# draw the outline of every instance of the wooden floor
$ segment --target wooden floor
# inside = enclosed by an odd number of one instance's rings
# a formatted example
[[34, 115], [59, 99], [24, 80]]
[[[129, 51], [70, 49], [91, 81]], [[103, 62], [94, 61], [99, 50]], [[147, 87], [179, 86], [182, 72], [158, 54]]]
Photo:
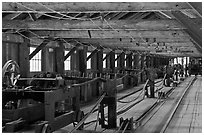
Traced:
[[193, 85], [186, 94], [180, 105], [168, 127], [166, 131], [168, 133], [181, 133], [179, 132], [188, 133], [201, 133], [202, 131], [202, 77], [199, 76]]
[[[181, 105], [177, 108], [179, 108], [171, 121], [171, 122], [167, 128], [166, 132], [168, 133], [173, 132], [179, 133], [180, 132], [184, 133], [195, 132], [195, 133], [202, 132], [202, 104], [201, 87], [202, 79], [203, 78], [199, 77], [198, 78], [193, 85], [186, 94], [186, 95], [182, 101]], [[172, 111], [182, 94], [184, 90], [187, 85], [192, 79], [194, 77], [188, 77], [187, 79], [178, 86], [167, 100], [162, 106], [159, 106], [152, 111], [151, 115], [144, 120], [141, 127], [140, 127], [134, 132], [145, 133], [157, 133], [161, 131], [165, 123], [169, 117]]]

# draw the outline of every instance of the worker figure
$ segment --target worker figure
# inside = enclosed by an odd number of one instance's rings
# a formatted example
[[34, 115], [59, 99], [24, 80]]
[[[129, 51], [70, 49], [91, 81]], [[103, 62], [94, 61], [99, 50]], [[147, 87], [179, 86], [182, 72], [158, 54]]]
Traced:
[[[149, 80], [148, 85], [149, 83], [150, 89], [150, 97], [149, 95], [150, 98], [154, 98], [155, 97], [154, 92], [154, 81], [157, 76], [156, 71], [152, 68], [147, 68], [149, 69], [145, 69], [145, 70], [147, 77]], [[148, 98], [148, 93], [148, 91], [146, 94]]]
[[172, 81], [172, 79], [171, 79], [173, 76], [174, 71], [172, 66], [169, 65], [165, 67], [166, 75], [167, 73], [166, 77], [166, 81], [165, 85], [168, 87], [170, 87], [170, 85]]

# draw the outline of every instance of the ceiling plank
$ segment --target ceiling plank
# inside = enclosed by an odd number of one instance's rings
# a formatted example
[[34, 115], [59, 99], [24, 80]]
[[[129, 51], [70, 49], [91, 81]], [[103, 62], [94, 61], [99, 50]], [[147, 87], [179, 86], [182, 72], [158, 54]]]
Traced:
[[172, 13], [180, 23], [181, 23], [188, 29], [185, 29], [185, 32], [189, 34], [192, 39], [193, 40], [197, 43], [195, 44], [199, 51], [202, 52], [202, 31], [200, 26], [194, 24], [196, 23], [191, 20], [186, 16], [179, 11], [173, 11]]
[[[165, 20], [142, 20], [138, 21], [134, 20], [111, 20], [107, 22], [98, 21], [94, 21], [94, 23], [93, 23], [89, 21], [82, 21], [74, 20], [70, 21], [66, 20], [39, 20], [35, 21], [23, 20], [22, 21], [18, 20], [13, 20], [11, 21], [7, 20], [3, 20], [2, 23], [2, 29], [21, 29], [40, 30], [81, 30], [79, 29], [85, 30], [96, 29], [96, 31], [100, 27], [106, 30], [107, 29], [111, 29], [113, 28], [117, 30], [117, 29], [142, 30], [158, 30], [185, 29], [185, 27], [183, 26], [175, 20], [163, 19]], [[193, 20], [195, 19], [190, 19]]]
[[[112, 11], [116, 12], [127, 11], [125, 12], [134, 11], [138, 11], [142, 12], [147, 11], [166, 11], [170, 10], [172, 11], [186, 9], [191, 9], [191, 8], [187, 3], [183, 2], [122, 2], [124, 3], [118, 2], [57, 2], [50, 4], [50, 2], [41, 2], [41, 4], [34, 2], [3, 2], [2, 5], [2, 12], [35, 12], [30, 10], [30, 9], [34, 9], [35, 11], [42, 12], [53, 12], [48, 9], [51, 9], [58, 12], [82, 12], [80, 11], [87, 12], [97, 12], [95, 11], [107, 12]], [[28, 7], [30, 8], [25, 8]]]

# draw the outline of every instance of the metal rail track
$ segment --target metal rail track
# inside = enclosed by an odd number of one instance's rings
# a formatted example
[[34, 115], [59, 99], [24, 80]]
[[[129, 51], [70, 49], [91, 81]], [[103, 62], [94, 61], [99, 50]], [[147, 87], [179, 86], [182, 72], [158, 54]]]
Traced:
[[164, 133], [166, 130], [172, 119], [178, 108], [180, 104], [187, 92], [196, 80], [198, 78], [194, 77], [190, 83], [189, 83], [185, 89], [185, 90], [182, 94], [182, 95], [179, 99], [179, 100], [171, 113], [168, 119], [161, 130], [160, 133]]
[[[173, 110], [171, 114], [170, 115], [170, 116], [162, 128], [162, 131], [161, 129], [160, 133], [164, 133], [175, 113], [178, 108], [178, 107], [186, 93], [190, 87], [195, 82], [196, 78], [193, 78], [185, 89], [185, 90], [182, 94], [182, 95], [179, 99], [179, 100]], [[141, 122], [148, 116], [152, 116], [150, 115], [153, 110], [157, 107], [158, 107], [158, 111], [162, 105], [163, 107], [163, 104], [167, 101], [161, 102], [163, 103], [156, 101], [155, 102], [155, 103], [145, 111], [144, 112], [138, 119], [134, 121], [135, 125], [137, 125], [137, 127], [133, 130], [136, 130], [140, 125], [141, 127]], [[168, 96], [171, 95], [171, 91], [172, 92], [174, 88], [171, 89], [166, 93]]]

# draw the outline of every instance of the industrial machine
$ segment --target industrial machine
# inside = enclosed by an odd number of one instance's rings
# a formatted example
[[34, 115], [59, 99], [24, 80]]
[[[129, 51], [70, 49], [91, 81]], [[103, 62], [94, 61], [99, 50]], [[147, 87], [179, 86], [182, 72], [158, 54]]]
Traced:
[[[35, 132], [52, 132], [63, 127], [72, 123], [75, 125], [84, 117], [84, 113], [80, 110], [79, 101], [79, 96], [78, 87], [72, 87], [65, 85], [65, 81], [63, 77], [59, 75], [52, 73], [42, 73], [38, 74], [31, 78], [21, 78], [18, 65], [14, 60], [10, 60], [3, 66], [2, 75], [2, 118], [3, 132], [14, 132], [19, 130], [29, 125], [34, 125]], [[78, 128], [79, 129], [83, 129], [83, 124]]]

